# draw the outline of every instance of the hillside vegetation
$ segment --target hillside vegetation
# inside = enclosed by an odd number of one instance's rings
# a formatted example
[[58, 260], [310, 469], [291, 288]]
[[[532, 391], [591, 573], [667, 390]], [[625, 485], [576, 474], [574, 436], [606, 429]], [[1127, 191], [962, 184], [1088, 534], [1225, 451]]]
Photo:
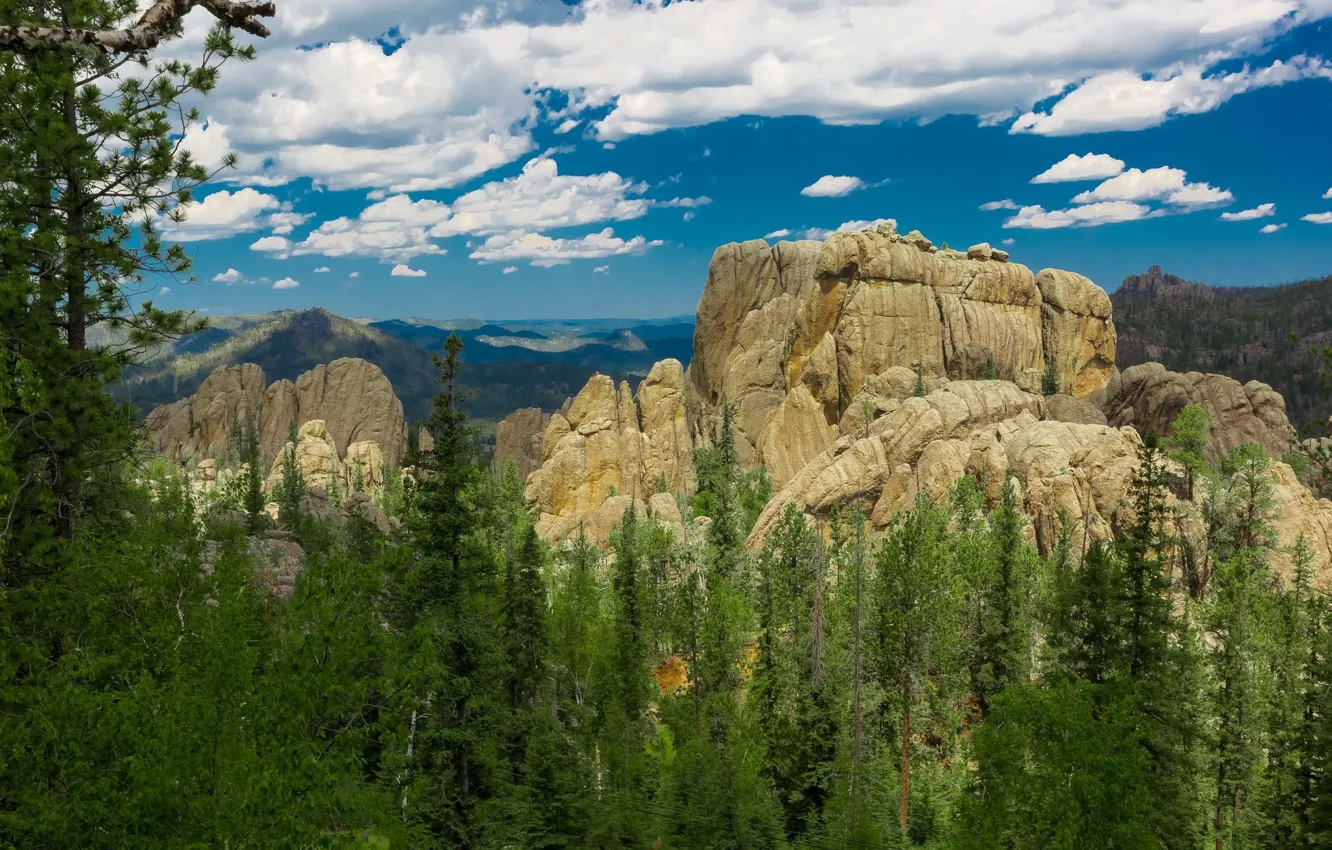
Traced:
[[1146, 274], [1130, 276], [1112, 296], [1118, 341], [1116, 361], [1119, 368], [1156, 360], [1174, 372], [1201, 371], [1222, 373], [1243, 382], [1255, 379], [1269, 384], [1284, 396], [1292, 424], [1308, 427], [1325, 421], [1332, 412], [1332, 404], [1324, 390], [1320, 357], [1310, 347], [1332, 342], [1332, 276], [1276, 286], [1250, 287], [1214, 287], [1188, 283], [1155, 267]]

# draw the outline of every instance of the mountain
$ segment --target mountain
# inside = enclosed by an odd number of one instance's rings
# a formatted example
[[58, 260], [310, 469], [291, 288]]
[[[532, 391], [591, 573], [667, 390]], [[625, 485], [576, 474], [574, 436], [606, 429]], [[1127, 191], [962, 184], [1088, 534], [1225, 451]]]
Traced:
[[[145, 415], [154, 408], [192, 395], [218, 365], [258, 364], [270, 381], [291, 380], [321, 364], [345, 357], [360, 358], [377, 365], [392, 383], [411, 421], [427, 417], [438, 371], [431, 362], [431, 349], [438, 350], [442, 343], [410, 341], [318, 308], [242, 317], [219, 317], [208, 330], [182, 339], [154, 353], [147, 364], [130, 371], [112, 393], [131, 402]], [[466, 343], [462, 376], [463, 389], [472, 393], [463, 404], [469, 415], [484, 424], [501, 418], [517, 407], [536, 407], [554, 411], [582, 385], [597, 367], [568, 361], [525, 362], [519, 359], [472, 358], [487, 347]], [[101, 338], [101, 344], [115, 344], [115, 339]], [[438, 332], [439, 328], [416, 326]]]
[[1188, 281], [1153, 266], [1145, 274], [1128, 276], [1111, 297], [1117, 334], [1117, 362], [1121, 370], [1144, 362], [1159, 362], [1173, 372], [1199, 371], [1225, 374], [1243, 383], [1256, 379], [1269, 384], [1284, 397], [1289, 418], [1298, 427], [1311, 427], [1326, 420], [1332, 412], [1332, 401], [1323, 386], [1320, 359], [1311, 347], [1332, 342], [1332, 276], [1281, 285], [1254, 287], [1215, 287]]

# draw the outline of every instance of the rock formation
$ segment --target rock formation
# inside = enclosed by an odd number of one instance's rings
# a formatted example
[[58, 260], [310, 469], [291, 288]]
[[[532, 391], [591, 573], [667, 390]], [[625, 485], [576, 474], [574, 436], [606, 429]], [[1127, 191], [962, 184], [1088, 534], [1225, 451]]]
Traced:
[[[967, 254], [937, 250], [917, 232], [900, 237], [889, 224], [875, 230], [834, 234], [825, 242], [781, 242], [772, 247], [760, 240], [723, 246], [715, 252], [697, 314], [694, 355], [689, 371], [691, 391], [697, 398], [696, 439], [705, 434], [723, 397], [736, 407], [738, 449], [747, 464], [769, 463], [763, 449], [777, 446], [762, 437], [771, 417], [794, 423], [803, 435], [797, 456], [805, 461], [814, 442], [831, 443], [834, 428], [869, 380], [897, 365], [933, 378], [975, 379], [993, 366], [997, 375], [1032, 391], [1039, 389], [1047, 360], [1055, 361], [1060, 386], [1081, 399], [1104, 387], [1114, 371], [1115, 335], [1108, 296], [1085, 277], [1048, 269], [1037, 275], [986, 245], [974, 246]], [[773, 456], [771, 466], [785, 473], [794, 465], [792, 458]], [[824, 412], [820, 435], [813, 414], [817, 405]]]
[[519, 479], [525, 482], [530, 474], [541, 465], [543, 458], [543, 440], [551, 416], [544, 413], [537, 407], [516, 410], [497, 424], [495, 440], [494, 465], [497, 470], [503, 470], [510, 461], [514, 463]]
[[[380, 368], [360, 358], [342, 358], [300, 375], [295, 382], [282, 379], [265, 388], [264, 372], [254, 364], [218, 367], [201, 385], [195, 396], [157, 408], [148, 415], [146, 425], [160, 455], [182, 464], [190, 459], [221, 458], [233, 451], [241, 430], [247, 426], [258, 427], [261, 454], [270, 459], [277, 456], [286, 441], [291, 422], [300, 427], [311, 421], [322, 421], [337, 458], [346, 457], [359, 442], [378, 445], [381, 466], [399, 466], [405, 447], [406, 428], [402, 405]], [[359, 448], [362, 457], [368, 459], [367, 450]]]
[[591, 538], [604, 543], [610, 528], [631, 502], [645, 504], [662, 490], [687, 490], [693, 488], [692, 441], [686, 414], [684, 370], [674, 359], [658, 362], [633, 395], [624, 381], [617, 387], [608, 375], [595, 375], [569, 405], [567, 415], [552, 415], [542, 439], [542, 464], [527, 480], [526, 499], [539, 515], [537, 527], [541, 534], [558, 539], [574, 534], [582, 520]]
[[1159, 363], [1147, 363], [1131, 367], [1115, 377], [1097, 399], [1110, 425], [1130, 425], [1142, 432], [1150, 428], [1161, 434], [1168, 434], [1170, 423], [1186, 404], [1195, 404], [1207, 410], [1215, 424], [1206, 458], [1213, 463], [1243, 443], [1255, 442], [1275, 457], [1288, 450], [1294, 431], [1287, 418], [1284, 399], [1268, 385], [1254, 380], [1244, 384], [1223, 375], [1171, 372]]

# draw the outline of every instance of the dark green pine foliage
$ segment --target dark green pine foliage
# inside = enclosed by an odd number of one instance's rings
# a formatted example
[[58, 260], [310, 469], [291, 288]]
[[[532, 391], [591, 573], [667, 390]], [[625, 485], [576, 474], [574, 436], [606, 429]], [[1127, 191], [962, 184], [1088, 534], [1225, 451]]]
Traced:
[[1046, 361], [1045, 369], [1042, 378], [1042, 394], [1048, 396], [1056, 394], [1060, 392], [1058, 368], [1056, 361], [1053, 357], [1048, 357]]
[[491, 825], [478, 811], [485, 800], [502, 797], [513, 779], [502, 763], [503, 720], [508, 714], [508, 700], [504, 690], [504, 653], [497, 570], [493, 552], [479, 537], [479, 525], [486, 517], [502, 515], [491, 504], [495, 497], [485, 489], [478, 450], [460, 404], [461, 339], [450, 334], [443, 358], [436, 356], [441, 390], [436, 396], [428, 426], [435, 438], [434, 451], [421, 459], [421, 476], [406, 523], [416, 557], [394, 591], [394, 618], [408, 636], [401, 674], [407, 685], [397, 719], [405, 756], [396, 781], [403, 786], [405, 816], [447, 843], [468, 846], [482, 839]]
[[279, 508], [279, 520], [286, 527], [293, 529], [299, 527], [302, 511], [302, 501], [307, 491], [307, 487], [301, 467], [297, 459], [296, 447], [297, 443], [297, 429], [294, 421], [289, 424], [287, 441], [283, 449], [283, 461], [281, 477], [275, 489], [275, 495]]
[[245, 431], [245, 451], [244, 456], [247, 467], [243, 502], [247, 517], [248, 528], [252, 534], [261, 531], [267, 523], [268, 518], [265, 512], [266, 500], [262, 489], [264, 477], [257, 430], [253, 424], [247, 424]]
[[982, 621], [974, 681], [975, 695], [983, 717], [987, 713], [993, 696], [1014, 682], [1026, 680], [1030, 661], [1030, 600], [1034, 575], [1034, 554], [1022, 539], [1026, 521], [1018, 508], [1016, 479], [1010, 471], [1006, 476], [999, 505], [989, 513], [983, 579], [979, 594], [988, 613]]

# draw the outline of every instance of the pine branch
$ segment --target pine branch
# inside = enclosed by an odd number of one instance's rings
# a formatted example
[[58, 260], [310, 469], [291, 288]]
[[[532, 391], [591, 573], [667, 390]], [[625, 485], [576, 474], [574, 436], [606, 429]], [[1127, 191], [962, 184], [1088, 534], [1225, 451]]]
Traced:
[[23, 52], [57, 49], [67, 45], [93, 45], [101, 47], [110, 53], [143, 53], [153, 49], [178, 26], [180, 21], [197, 6], [205, 8], [221, 23], [261, 38], [267, 38], [271, 33], [257, 18], [274, 16], [277, 8], [272, 0], [261, 2], [238, 2], [234, 0], [157, 0], [131, 28], [118, 30], [96, 30], [60, 27], [0, 26], [0, 50]]

